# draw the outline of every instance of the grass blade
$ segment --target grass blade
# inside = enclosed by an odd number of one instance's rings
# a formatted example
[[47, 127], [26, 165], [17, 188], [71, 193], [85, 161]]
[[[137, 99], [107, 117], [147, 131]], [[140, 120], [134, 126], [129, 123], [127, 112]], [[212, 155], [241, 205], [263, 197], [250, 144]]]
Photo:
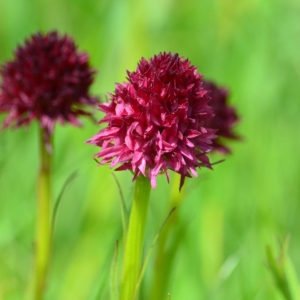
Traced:
[[57, 214], [58, 208], [60, 204], [62, 197], [65, 191], [68, 186], [74, 179], [77, 175], [77, 173], [75, 170], [74, 172], [69, 175], [69, 176], [65, 181], [61, 189], [56, 201], [53, 209], [51, 225], [52, 233], [54, 232], [54, 227]]
[[137, 296], [137, 291], [138, 291], [143, 277], [150, 257], [153, 249], [157, 241], [159, 236], [160, 236], [161, 232], [165, 225], [168, 220], [176, 209], [176, 207], [173, 207], [164, 221], [154, 239], [147, 253], [146, 257], [142, 266], [140, 274], [138, 280], [136, 284], [135, 291], [133, 298], [133, 300], [135, 300]]
[[110, 290], [111, 300], [118, 300], [119, 298], [119, 289], [118, 270], [118, 260], [119, 244], [117, 239], [116, 241], [114, 251], [114, 253], [111, 267], [110, 278]]
[[129, 217], [125, 202], [121, 187], [118, 180], [114, 174], [113, 172], [112, 174], [115, 180], [118, 187], [119, 192], [120, 196], [121, 211], [122, 215], [123, 234], [123, 241], [125, 244], [126, 240], [127, 233], [128, 227]]
[[277, 287], [281, 292], [285, 299], [290, 300], [300, 300], [300, 292], [298, 279], [294, 268], [287, 253], [288, 243], [289, 239], [287, 237], [280, 246], [280, 251], [278, 256], [276, 259], [273, 249], [268, 245], [266, 249], [267, 253], [267, 265], [272, 275], [274, 280]]

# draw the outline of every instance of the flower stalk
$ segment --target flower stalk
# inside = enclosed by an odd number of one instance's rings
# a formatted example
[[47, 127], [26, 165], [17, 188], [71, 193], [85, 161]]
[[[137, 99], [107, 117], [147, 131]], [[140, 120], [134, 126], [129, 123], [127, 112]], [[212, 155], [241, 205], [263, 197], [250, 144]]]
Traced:
[[[178, 234], [178, 225], [179, 221], [178, 208], [172, 215], [170, 219], [165, 225], [164, 229], [161, 234], [160, 238], [158, 239], [157, 250], [155, 260], [154, 272], [152, 285], [151, 292], [149, 299], [154, 300], [159, 299], [163, 299], [167, 293], [166, 289], [167, 289], [172, 271], [172, 266], [174, 266], [174, 258], [180, 244], [179, 242], [182, 235]], [[173, 209], [175, 207], [179, 208], [184, 199], [185, 194], [184, 191], [178, 192], [178, 186], [180, 182], [180, 177], [178, 174], [174, 174], [171, 191], [169, 210]], [[171, 247], [166, 247], [170, 236], [175, 236], [174, 240]]]
[[40, 168], [38, 176], [37, 197], [37, 208], [36, 231], [35, 257], [34, 276], [34, 299], [37, 300], [42, 299], [44, 292], [49, 265], [51, 249], [52, 232], [51, 231], [51, 179], [50, 177], [52, 156], [45, 142], [45, 132], [41, 127], [40, 132]]
[[143, 249], [145, 229], [151, 189], [149, 179], [141, 175], [136, 180], [133, 200], [131, 209], [128, 232], [127, 234], [125, 248], [122, 280], [120, 300], [132, 300], [141, 270], [141, 266]]
[[51, 188], [50, 177], [51, 169], [52, 137], [54, 128], [57, 122], [77, 126], [81, 125], [79, 116], [88, 116], [92, 118], [92, 113], [84, 110], [85, 105], [95, 106], [98, 102], [98, 98], [90, 96], [89, 88], [94, 79], [95, 70], [91, 69], [88, 61], [89, 57], [87, 53], [79, 51], [73, 39], [67, 35], [61, 35], [56, 31], [45, 33], [37, 32], [25, 41], [23, 45], [18, 46], [14, 52], [13, 59], [0, 66], [0, 74], [0, 111], [8, 114], [3, 123], [3, 129], [13, 124], [16, 127], [27, 126], [34, 121], [38, 121], [40, 129], [40, 167], [37, 185], [37, 208], [34, 273], [28, 291], [31, 299], [42, 299], [44, 291], [50, 256], [52, 232], [51, 219], [55, 217], [57, 204], [54, 209], [54, 216], [51, 216]]

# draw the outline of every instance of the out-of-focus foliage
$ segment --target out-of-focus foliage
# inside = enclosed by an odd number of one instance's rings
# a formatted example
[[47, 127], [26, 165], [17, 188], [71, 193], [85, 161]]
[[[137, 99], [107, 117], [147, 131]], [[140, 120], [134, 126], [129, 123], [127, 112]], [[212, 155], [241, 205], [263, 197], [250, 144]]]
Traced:
[[296, 299], [294, 300], [300, 299], [300, 293], [299, 282], [296, 273], [290, 260], [287, 253], [288, 247], [288, 239], [287, 237], [280, 246], [280, 251], [278, 257], [275, 257], [273, 250], [270, 246], [266, 246], [267, 260], [267, 265], [278, 289], [282, 294], [285, 299]]
[[[73, 36], [80, 48], [90, 53], [92, 66], [99, 70], [92, 92], [101, 96], [104, 102], [107, 92], [113, 92], [115, 82], [125, 81], [126, 69], [134, 70], [141, 56], [148, 58], [162, 51], [171, 51], [188, 58], [205, 76], [230, 89], [231, 103], [237, 106], [242, 120], [237, 130], [243, 137], [243, 141], [232, 143], [232, 154], [222, 163], [215, 166], [214, 171], [199, 170], [199, 178], [187, 180], [184, 188], [185, 200], [177, 210], [180, 222], [175, 232], [180, 233], [174, 267], [167, 290], [173, 300], [184, 299], [282, 299], [265, 265], [265, 245], [274, 243], [275, 239], [289, 233], [291, 237], [289, 252], [297, 273], [300, 268], [299, 248], [300, 222], [299, 154], [300, 148], [300, 54], [300, 2], [295, 0], [198, 1], [194, 0], [180, 1], [137, 1], [54, 0], [50, 1], [0, 0], [0, 64], [11, 58], [13, 49], [27, 37], [38, 30], [45, 31], [55, 29]], [[83, 119], [85, 127], [79, 128], [58, 126], [55, 130], [55, 162], [53, 170], [54, 193], [57, 197], [67, 177], [75, 170], [78, 174], [65, 192], [57, 215], [52, 263], [46, 299], [80, 300], [109, 299], [109, 273], [116, 239], [121, 238], [122, 222], [118, 187], [108, 167], [97, 167], [91, 156], [99, 149], [84, 143], [99, 130], [99, 125]], [[35, 212], [35, 194], [38, 163], [37, 126], [33, 125], [27, 129], [0, 131], [0, 299], [10, 300], [23, 299], [32, 265]], [[164, 178], [159, 178], [156, 190], [152, 192], [147, 230], [146, 247], [150, 247], [153, 239], [168, 213], [168, 204], [173, 186], [166, 183]], [[133, 188], [130, 172], [116, 173], [128, 207], [131, 199]], [[147, 300], [150, 293], [153, 259], [149, 261], [142, 289], [142, 299]], [[216, 155], [211, 159], [217, 161], [221, 157]], [[96, 118], [101, 119], [101, 114], [96, 111]]]

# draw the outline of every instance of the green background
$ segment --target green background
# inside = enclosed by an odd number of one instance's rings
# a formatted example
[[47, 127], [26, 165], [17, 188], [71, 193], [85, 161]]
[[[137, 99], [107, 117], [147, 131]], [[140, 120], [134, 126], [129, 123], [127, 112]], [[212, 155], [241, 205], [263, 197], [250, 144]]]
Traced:
[[[282, 299], [273, 282], [266, 265], [265, 245], [274, 245], [289, 233], [291, 239], [289, 252], [296, 269], [300, 270], [300, 188], [299, 184], [300, 148], [300, 98], [300, 2], [296, 0], [248, 0], [244, 1], [222, 0], [186, 1], [158, 0], [136, 1], [54, 0], [50, 1], [0, 0], [0, 64], [12, 58], [12, 52], [24, 39], [37, 31], [59, 30], [72, 36], [80, 48], [90, 54], [92, 66], [99, 71], [91, 91], [104, 99], [107, 92], [113, 92], [115, 82], [124, 82], [127, 70], [133, 71], [141, 57], [148, 58], [162, 51], [171, 51], [189, 59], [205, 77], [229, 88], [231, 93], [230, 101], [237, 107], [241, 120], [236, 131], [243, 136], [243, 141], [231, 143], [232, 153], [224, 163], [215, 166], [213, 171], [198, 170], [199, 178], [187, 180], [184, 189], [185, 200], [178, 209], [181, 230], [173, 271], [167, 288], [173, 299]], [[55, 231], [54, 251], [46, 299], [79, 300], [108, 299], [108, 276], [115, 240], [121, 237], [121, 215], [118, 190], [111, 171], [107, 166], [97, 167], [91, 156], [100, 149], [84, 143], [101, 128], [84, 119], [84, 127], [57, 126], [55, 130], [55, 160], [53, 168], [53, 193], [57, 196], [66, 178], [75, 170], [78, 174], [66, 191], [58, 213]], [[27, 129], [8, 129], [0, 132], [0, 299], [23, 299], [32, 265], [35, 212], [35, 196], [38, 162], [37, 124], [33, 124]], [[162, 175], [158, 180], [157, 189], [152, 191], [147, 229], [146, 248], [150, 247], [152, 241], [168, 212], [168, 204], [175, 179], [168, 185]], [[116, 173], [128, 204], [134, 191], [130, 172]], [[150, 300], [153, 264], [151, 260], [145, 277], [141, 299]], [[96, 119], [102, 118], [100, 112], [96, 112]], [[212, 162], [222, 157], [215, 155]], [[6, 117], [1, 114], [0, 122]]]

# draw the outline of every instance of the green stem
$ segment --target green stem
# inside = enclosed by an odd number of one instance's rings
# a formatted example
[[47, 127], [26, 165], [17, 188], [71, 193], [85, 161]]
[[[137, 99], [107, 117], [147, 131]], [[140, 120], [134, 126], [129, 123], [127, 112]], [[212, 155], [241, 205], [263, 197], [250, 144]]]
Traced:
[[139, 176], [136, 181], [133, 201], [131, 209], [128, 232], [127, 234], [125, 247], [123, 271], [120, 300], [133, 300], [136, 285], [138, 281], [141, 269], [143, 246], [145, 229], [151, 189], [149, 179], [143, 176]]
[[[174, 258], [179, 245], [182, 235], [176, 234], [178, 230], [177, 225], [179, 219], [178, 210], [173, 213], [172, 217], [168, 221], [165, 226], [158, 241], [157, 250], [155, 261], [153, 280], [152, 286], [149, 299], [153, 300], [160, 299], [164, 299], [167, 294], [167, 289], [170, 277], [172, 273], [172, 267], [174, 262]], [[178, 187], [180, 183], [180, 175], [174, 174], [173, 180], [172, 182], [171, 199], [169, 208], [170, 210], [175, 207], [179, 207], [182, 202], [184, 198], [184, 191], [178, 192]], [[167, 247], [167, 245], [171, 236], [175, 236], [174, 243], [171, 247]]]
[[37, 300], [43, 299], [43, 297], [49, 265], [51, 244], [51, 239], [52, 235], [51, 230], [51, 183], [50, 179], [51, 163], [51, 155], [47, 149], [45, 143], [44, 134], [44, 130], [40, 128], [40, 166], [37, 185], [37, 208], [36, 231], [35, 257], [34, 290], [34, 299]]

